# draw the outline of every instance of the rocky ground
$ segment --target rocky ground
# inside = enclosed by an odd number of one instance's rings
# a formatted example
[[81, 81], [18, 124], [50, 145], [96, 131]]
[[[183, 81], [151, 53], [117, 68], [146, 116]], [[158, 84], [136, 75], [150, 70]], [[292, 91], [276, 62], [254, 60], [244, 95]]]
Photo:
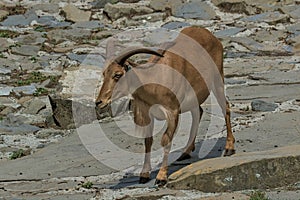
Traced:
[[[119, 117], [115, 121], [107, 117], [107, 113], [97, 116], [91, 102], [94, 98], [101, 78], [101, 67], [105, 59], [107, 39], [112, 36], [120, 42], [115, 53], [125, 45], [135, 45], [156, 46], [162, 42], [171, 41], [182, 27], [193, 25], [205, 27], [212, 31], [223, 43], [225, 50], [225, 74], [226, 92], [232, 107], [232, 122], [235, 135], [237, 152], [263, 151], [289, 145], [300, 144], [300, 89], [300, 1], [290, 0], [280, 1], [264, 0], [256, 2], [248, 0], [151, 0], [90, 0], [86, 1], [72, 0], [59, 1], [55, 0], [18, 1], [2, 0], [0, 4], [0, 172], [0, 199], [147, 199], [226, 199], [249, 199], [250, 190], [233, 193], [205, 193], [197, 191], [161, 189], [155, 188], [150, 182], [147, 186], [136, 185], [137, 177], [128, 175], [139, 165], [141, 159], [124, 160], [120, 170], [113, 169], [95, 159], [85, 148], [84, 135], [97, 129], [95, 121], [99, 116], [102, 120], [101, 128], [113, 133], [109, 138], [115, 144], [133, 151], [142, 151], [143, 147], [141, 140], [134, 141], [121, 134], [119, 129], [115, 128], [114, 122], [126, 129], [131, 130], [130, 115], [126, 114]], [[203, 158], [216, 157], [221, 156], [220, 149], [224, 143], [223, 134], [214, 129], [210, 135], [203, 134], [209, 126], [213, 117], [210, 111], [209, 103], [206, 103], [204, 116], [197, 140], [199, 145], [214, 144], [216, 149], [211, 150], [211, 155], [205, 152], [208, 148], [203, 148]], [[299, 183], [274, 190], [268, 190], [267, 195], [272, 199], [299, 199]], [[189, 127], [189, 115], [182, 115], [180, 133], [185, 133]], [[177, 149], [185, 135], [179, 135]], [[106, 154], [105, 160], [119, 156]], [[101, 143], [100, 152], [108, 146]], [[119, 159], [110, 164], [120, 165]], [[127, 102], [118, 102], [123, 105]], [[159, 147], [156, 143], [153, 148]]]

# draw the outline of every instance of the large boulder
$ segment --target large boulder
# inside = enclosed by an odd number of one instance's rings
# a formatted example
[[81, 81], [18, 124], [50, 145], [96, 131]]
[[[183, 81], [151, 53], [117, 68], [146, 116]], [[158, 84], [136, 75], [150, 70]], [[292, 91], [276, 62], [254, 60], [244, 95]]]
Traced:
[[294, 145], [267, 151], [244, 153], [230, 157], [223, 157], [204, 160], [194, 163], [183, 168], [170, 175], [169, 182], [167, 186], [173, 189], [194, 189], [206, 192], [216, 192], [235, 191], [251, 189], [267, 189], [281, 187], [298, 182], [300, 178], [300, 162], [299, 145]]

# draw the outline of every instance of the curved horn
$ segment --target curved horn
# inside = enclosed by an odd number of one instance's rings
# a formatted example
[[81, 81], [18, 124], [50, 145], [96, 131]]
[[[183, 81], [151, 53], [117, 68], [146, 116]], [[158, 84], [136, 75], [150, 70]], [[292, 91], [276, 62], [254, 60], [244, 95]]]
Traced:
[[125, 52], [121, 54], [117, 57], [115, 58], [115, 62], [122, 66], [128, 58], [136, 54], [145, 53], [155, 55], [162, 57], [163, 57], [163, 55], [152, 49], [148, 48], [135, 48], [137, 49], [133, 49]]

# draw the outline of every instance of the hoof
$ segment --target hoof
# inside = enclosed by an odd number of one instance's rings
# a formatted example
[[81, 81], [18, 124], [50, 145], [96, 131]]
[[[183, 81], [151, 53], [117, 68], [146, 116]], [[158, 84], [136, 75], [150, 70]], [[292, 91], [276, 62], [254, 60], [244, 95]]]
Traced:
[[167, 180], [160, 180], [156, 179], [155, 184], [156, 186], [161, 187], [167, 184]]
[[144, 177], [140, 177], [139, 182], [140, 184], [144, 184], [150, 181], [150, 178]]
[[184, 153], [177, 159], [177, 161], [181, 161], [186, 160], [191, 158], [190, 154]]
[[233, 155], [234, 153], [235, 155], [235, 150], [233, 149], [226, 149], [224, 155], [224, 157]]

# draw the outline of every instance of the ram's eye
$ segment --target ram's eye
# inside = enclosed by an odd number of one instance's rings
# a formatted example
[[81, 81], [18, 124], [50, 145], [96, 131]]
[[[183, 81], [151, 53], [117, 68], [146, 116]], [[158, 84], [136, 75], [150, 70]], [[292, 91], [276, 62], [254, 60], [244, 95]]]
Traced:
[[123, 74], [121, 73], [116, 73], [113, 77], [113, 79], [117, 80], [121, 78]]

